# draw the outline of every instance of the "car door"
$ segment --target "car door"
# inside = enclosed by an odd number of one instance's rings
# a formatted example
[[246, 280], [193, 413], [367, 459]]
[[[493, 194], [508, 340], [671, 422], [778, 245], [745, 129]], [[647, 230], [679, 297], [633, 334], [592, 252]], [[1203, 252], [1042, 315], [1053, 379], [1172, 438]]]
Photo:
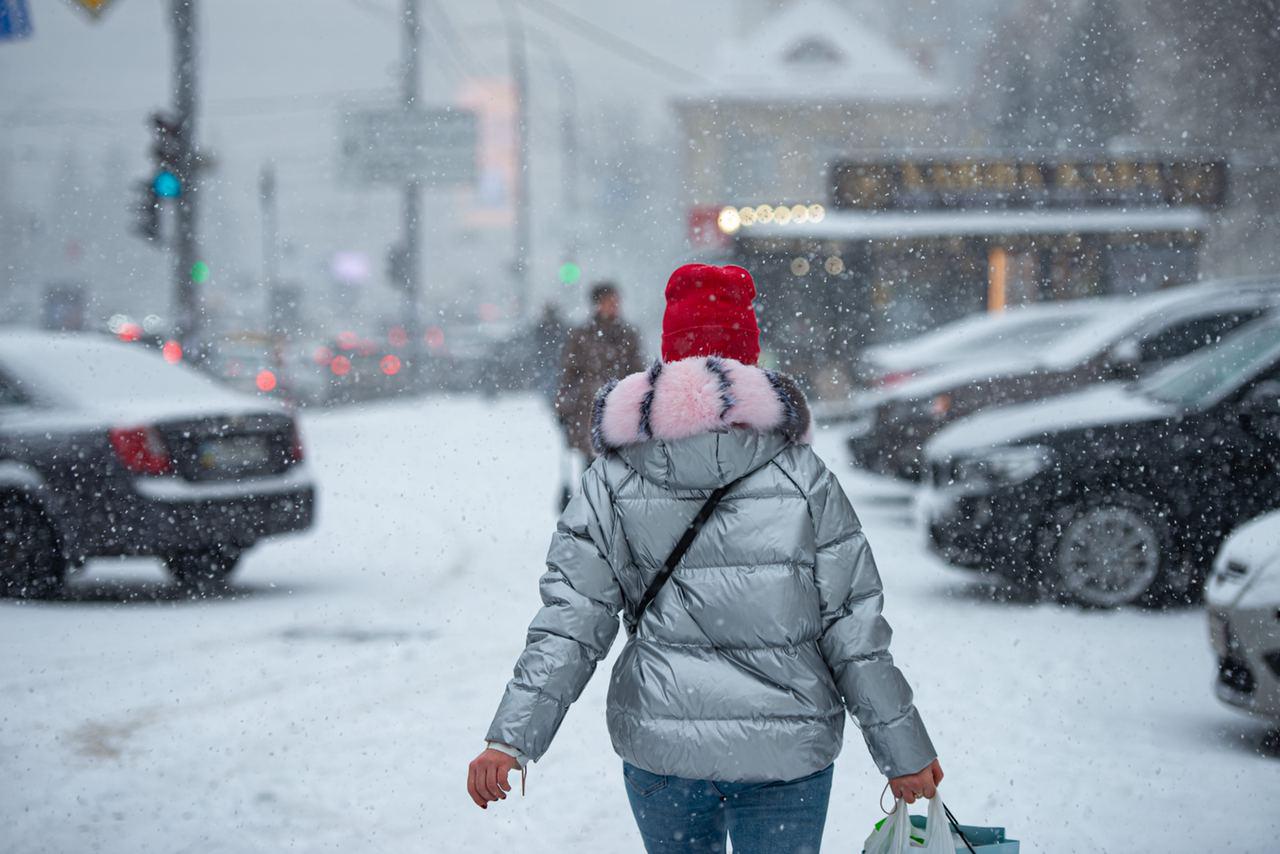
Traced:
[[[1203, 548], [1212, 550], [1200, 555], [1201, 559], [1210, 560], [1218, 544], [1231, 530], [1250, 518], [1280, 507], [1280, 419], [1251, 417], [1250, 404], [1258, 394], [1280, 395], [1280, 362], [1262, 372], [1223, 402], [1192, 417], [1200, 439], [1195, 445], [1196, 455], [1183, 461], [1184, 470], [1196, 481], [1190, 519], [1195, 519], [1203, 529]], [[1280, 400], [1271, 401], [1272, 411], [1280, 412]]]

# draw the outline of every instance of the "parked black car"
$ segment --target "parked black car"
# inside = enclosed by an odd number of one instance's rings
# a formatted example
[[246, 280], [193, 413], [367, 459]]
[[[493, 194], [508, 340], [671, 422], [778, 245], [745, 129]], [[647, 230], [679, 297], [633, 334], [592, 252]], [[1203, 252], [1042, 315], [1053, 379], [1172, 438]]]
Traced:
[[1109, 383], [1050, 400], [987, 411], [943, 430], [926, 447], [929, 478], [918, 504], [932, 550], [953, 564], [998, 571], [1017, 581], [1035, 581], [1080, 602], [1100, 606], [1195, 597], [1222, 539], [1243, 520], [1280, 506], [1280, 318], [1259, 319], [1209, 350], [1190, 357], [1145, 380], [1128, 385]]
[[987, 408], [1050, 397], [1102, 381], [1127, 380], [1150, 374], [1174, 360], [1220, 341], [1222, 337], [1280, 303], [1280, 285], [1269, 280], [1194, 284], [1137, 298], [1112, 300], [1108, 311], [1034, 352], [1015, 352], [1011, 358], [962, 363], [935, 370], [863, 400], [850, 419], [848, 445], [855, 464], [876, 472], [913, 480], [921, 477], [920, 451], [929, 438], [951, 423]]
[[226, 580], [244, 551], [265, 536], [308, 528], [312, 523], [313, 492], [294, 418], [280, 405], [231, 392], [189, 366], [167, 363], [158, 353], [96, 336], [6, 332], [0, 343], [0, 595], [35, 597], [57, 594], [70, 568], [93, 556], [159, 555], [179, 581], [206, 588]]

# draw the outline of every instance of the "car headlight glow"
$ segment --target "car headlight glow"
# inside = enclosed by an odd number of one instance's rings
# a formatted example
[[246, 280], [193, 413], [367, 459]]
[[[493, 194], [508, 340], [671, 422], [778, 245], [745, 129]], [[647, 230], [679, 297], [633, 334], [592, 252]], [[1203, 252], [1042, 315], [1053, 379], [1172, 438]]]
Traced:
[[994, 449], [984, 456], [985, 467], [993, 479], [1007, 483], [1020, 482], [1030, 478], [1052, 465], [1054, 457], [1052, 449], [1041, 445], [1021, 445]]
[[1054, 456], [1052, 449], [1041, 445], [1020, 445], [993, 448], [979, 454], [955, 460], [952, 466], [952, 479], [958, 483], [1017, 483], [1027, 480], [1053, 464]]

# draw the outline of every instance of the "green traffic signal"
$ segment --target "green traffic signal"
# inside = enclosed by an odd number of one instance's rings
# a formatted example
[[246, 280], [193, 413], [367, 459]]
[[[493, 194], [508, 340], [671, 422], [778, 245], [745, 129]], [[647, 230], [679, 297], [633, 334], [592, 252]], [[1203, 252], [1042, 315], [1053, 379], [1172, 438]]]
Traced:
[[572, 285], [576, 283], [580, 280], [582, 273], [580, 266], [573, 262], [565, 262], [560, 267], [558, 272], [560, 281], [566, 285]]

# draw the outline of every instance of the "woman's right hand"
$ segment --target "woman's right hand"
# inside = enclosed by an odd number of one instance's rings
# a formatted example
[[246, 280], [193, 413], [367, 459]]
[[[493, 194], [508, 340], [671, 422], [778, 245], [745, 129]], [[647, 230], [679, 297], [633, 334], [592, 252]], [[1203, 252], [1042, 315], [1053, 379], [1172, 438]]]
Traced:
[[512, 789], [508, 781], [510, 772], [519, 768], [519, 764], [513, 756], [488, 747], [470, 763], [469, 768], [467, 790], [474, 802], [483, 809], [487, 809], [488, 803], [506, 798], [506, 793]]

